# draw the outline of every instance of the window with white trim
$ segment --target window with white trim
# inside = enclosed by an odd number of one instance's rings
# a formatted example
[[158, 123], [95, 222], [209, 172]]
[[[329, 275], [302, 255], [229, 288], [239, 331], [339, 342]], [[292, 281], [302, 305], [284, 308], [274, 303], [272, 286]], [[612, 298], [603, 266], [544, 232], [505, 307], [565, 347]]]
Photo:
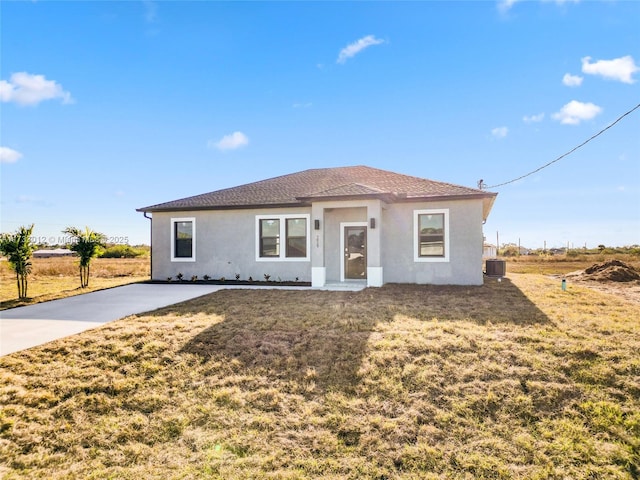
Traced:
[[186, 218], [171, 218], [171, 261], [176, 262], [190, 262], [195, 261], [196, 236], [195, 221], [194, 217]]
[[449, 230], [449, 209], [425, 209], [425, 210], [414, 210], [414, 261], [419, 262], [449, 262], [449, 250], [450, 239]]
[[301, 261], [309, 260], [310, 218], [309, 214], [283, 214], [279, 215], [256, 215], [256, 261], [280, 260]]

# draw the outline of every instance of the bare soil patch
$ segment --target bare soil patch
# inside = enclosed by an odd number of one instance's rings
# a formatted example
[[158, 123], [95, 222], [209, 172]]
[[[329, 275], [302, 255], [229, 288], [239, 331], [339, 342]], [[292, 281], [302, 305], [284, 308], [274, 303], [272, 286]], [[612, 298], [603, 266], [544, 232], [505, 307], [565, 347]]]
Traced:
[[604, 262], [595, 264], [584, 271], [585, 280], [605, 281], [628, 282], [640, 280], [640, 273], [632, 266], [624, 262], [617, 260], [611, 260]]
[[565, 276], [569, 281], [579, 283], [584, 286], [609, 294], [617, 296], [627, 301], [640, 304], [640, 272], [633, 266], [622, 261], [613, 259], [603, 262], [597, 263], [583, 270], [569, 273]]

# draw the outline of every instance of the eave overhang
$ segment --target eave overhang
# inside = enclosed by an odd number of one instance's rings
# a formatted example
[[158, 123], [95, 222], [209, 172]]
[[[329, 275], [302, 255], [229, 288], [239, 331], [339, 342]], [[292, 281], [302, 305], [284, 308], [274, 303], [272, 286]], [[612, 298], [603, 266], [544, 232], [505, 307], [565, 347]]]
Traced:
[[150, 206], [137, 209], [135, 211], [152, 213], [157, 212], [213, 211], [230, 210], [265, 209], [279, 208], [310, 207], [314, 202], [368, 200], [375, 199], [380, 200], [388, 204], [395, 203], [433, 202], [466, 200], [475, 199], [483, 199], [483, 222], [487, 219], [498, 193], [486, 192], [475, 194], [447, 195], [409, 195], [387, 192], [389, 193], [376, 193], [353, 195], [317, 195], [297, 197], [297, 201], [263, 204], [192, 206], [185, 205], [173, 207]]

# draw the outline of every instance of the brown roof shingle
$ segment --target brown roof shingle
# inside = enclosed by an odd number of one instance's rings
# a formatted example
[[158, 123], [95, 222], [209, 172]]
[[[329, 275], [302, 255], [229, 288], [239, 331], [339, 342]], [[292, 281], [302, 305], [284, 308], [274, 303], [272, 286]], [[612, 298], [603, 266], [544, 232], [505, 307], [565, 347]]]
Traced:
[[277, 206], [309, 205], [313, 200], [351, 198], [382, 198], [386, 201], [400, 201], [421, 199], [464, 198], [474, 197], [493, 200], [497, 194], [472, 188], [405, 175], [365, 166], [312, 169], [225, 189], [141, 208], [137, 211], [146, 212], [246, 208]]

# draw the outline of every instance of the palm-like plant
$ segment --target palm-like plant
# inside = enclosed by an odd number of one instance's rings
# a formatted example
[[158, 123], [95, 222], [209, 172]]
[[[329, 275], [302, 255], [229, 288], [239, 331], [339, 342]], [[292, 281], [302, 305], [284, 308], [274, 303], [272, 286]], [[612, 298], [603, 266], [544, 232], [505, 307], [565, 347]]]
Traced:
[[73, 237], [74, 242], [70, 245], [70, 249], [78, 254], [79, 258], [79, 268], [81, 284], [81, 288], [88, 287], [89, 283], [90, 267], [91, 260], [98, 255], [100, 247], [104, 246], [106, 238], [102, 233], [95, 232], [86, 227], [84, 231], [75, 227], [68, 227], [62, 232]]
[[0, 253], [6, 256], [11, 267], [16, 273], [16, 279], [18, 291], [18, 297], [22, 299], [27, 297], [28, 281], [28, 276], [31, 272], [32, 265], [31, 258], [34, 246], [31, 240], [34, 224], [29, 227], [21, 226], [15, 234], [2, 234], [0, 237]]

